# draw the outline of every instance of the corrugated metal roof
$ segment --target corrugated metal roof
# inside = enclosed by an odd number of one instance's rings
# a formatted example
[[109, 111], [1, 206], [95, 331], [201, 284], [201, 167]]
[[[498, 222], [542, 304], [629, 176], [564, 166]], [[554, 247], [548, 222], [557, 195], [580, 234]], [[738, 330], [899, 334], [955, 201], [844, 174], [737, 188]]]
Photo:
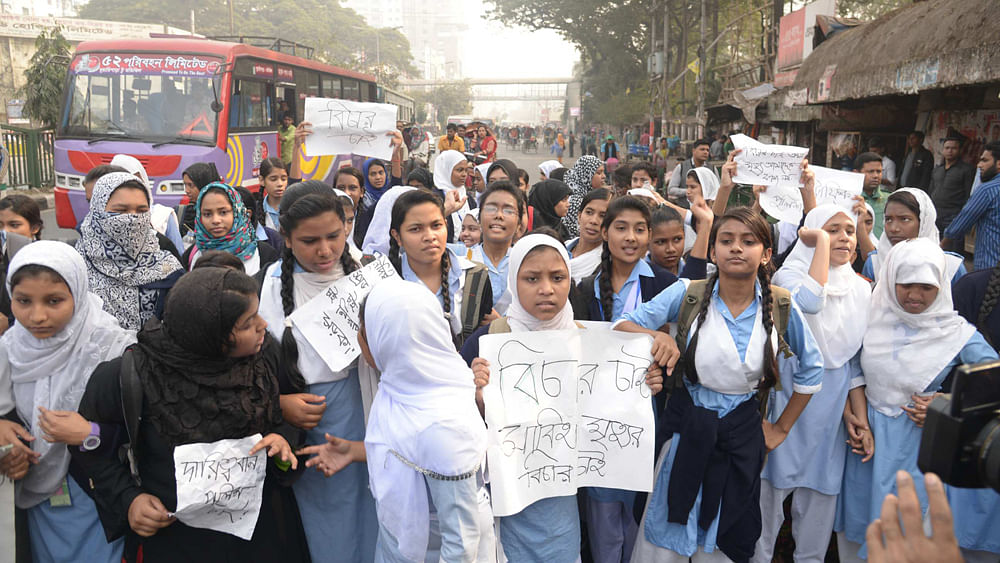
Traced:
[[[841, 33], [820, 45], [805, 61], [797, 74], [792, 90], [808, 88], [808, 103], [822, 103], [881, 96], [915, 94], [919, 91], [1000, 81], [1000, 42], [996, 41], [995, 23], [1000, 5], [996, 0], [928, 0], [897, 10], [878, 19]], [[828, 85], [820, 82], [832, 72]]]

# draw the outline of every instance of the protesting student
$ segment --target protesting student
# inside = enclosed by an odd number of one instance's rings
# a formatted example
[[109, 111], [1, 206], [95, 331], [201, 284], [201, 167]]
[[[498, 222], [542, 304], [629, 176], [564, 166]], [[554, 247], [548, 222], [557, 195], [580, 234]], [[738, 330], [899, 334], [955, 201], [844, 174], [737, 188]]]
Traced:
[[528, 203], [534, 210], [533, 217], [532, 230], [541, 227], [548, 227], [554, 229], [563, 241], [568, 238], [566, 229], [561, 220], [568, 212], [570, 189], [566, 184], [557, 180], [545, 180], [534, 185], [528, 198]]
[[589, 191], [605, 187], [604, 163], [594, 156], [584, 155], [578, 159], [571, 170], [565, 174], [563, 181], [571, 188], [572, 192], [570, 197], [568, 213], [562, 220], [569, 236], [579, 236], [579, 227], [577, 222], [582, 205], [582, 200]]
[[559, 161], [555, 160], [547, 160], [538, 165], [539, 172], [542, 180], [551, 179], [550, 175], [552, 171], [562, 167], [562, 165]]
[[83, 256], [87, 264], [89, 285], [92, 292], [101, 298], [104, 310], [115, 316], [123, 328], [138, 331], [146, 321], [161, 314], [167, 292], [184, 272], [183, 268], [170, 243], [152, 228], [149, 215], [150, 203], [148, 189], [131, 174], [116, 172], [101, 177], [96, 183], [89, 211], [80, 228], [81, 236], [75, 247]]
[[510, 296], [507, 292], [508, 284], [509, 253], [522, 223], [521, 219], [526, 205], [522, 193], [509, 181], [502, 180], [491, 183], [482, 196], [479, 219], [482, 227], [482, 243], [470, 249], [470, 259], [487, 267], [493, 293], [493, 307], [499, 314], [504, 315], [510, 303]]
[[480, 209], [478, 207], [468, 212], [462, 222], [462, 228], [459, 236], [459, 240], [466, 248], [470, 248], [479, 244], [482, 242], [482, 229], [479, 220]]
[[44, 225], [38, 203], [30, 197], [18, 194], [13, 194], [0, 199], [0, 229], [8, 234], [13, 233], [34, 241], [41, 240]]
[[[578, 328], [568, 299], [571, 286], [568, 254], [558, 240], [546, 234], [529, 234], [517, 243], [511, 252], [511, 266], [508, 282], [513, 300], [506, 316], [475, 332], [462, 348], [462, 355], [471, 366], [476, 378], [478, 403], [483, 411], [482, 388], [489, 384], [491, 373], [489, 363], [479, 357], [479, 338], [485, 334]], [[499, 538], [508, 561], [543, 561], [557, 563], [573, 563], [580, 555], [580, 524], [576, 495], [541, 499], [531, 504], [517, 514], [499, 518]], [[646, 381], [654, 395], [663, 387], [660, 371], [654, 364], [647, 374]]]
[[75, 413], [92, 373], [99, 363], [119, 356], [135, 339], [135, 332], [121, 328], [115, 318], [101, 309], [100, 299], [88, 291], [87, 267], [79, 253], [62, 242], [42, 241], [24, 247], [10, 263], [7, 286], [13, 297], [12, 306], [16, 322], [0, 341], [0, 415], [13, 412], [26, 428], [8, 420], [0, 421], [0, 443], [13, 444], [11, 455], [21, 460], [11, 476], [16, 478], [15, 501], [18, 508], [26, 509], [32, 552], [35, 561], [70, 561], [85, 553], [88, 561], [118, 563], [123, 553], [123, 541], [107, 541], [98, 516], [97, 507], [82, 487], [88, 487], [86, 476], [71, 468], [70, 450], [97, 450], [103, 437], [107, 442], [101, 453], [113, 452], [113, 434], [105, 427], [91, 424]]
[[356, 261], [360, 261], [363, 257], [362, 251], [355, 246], [353, 238], [353, 228], [355, 223], [356, 215], [355, 203], [352, 197], [340, 189], [334, 188], [333, 192], [339, 199], [344, 207], [345, 215], [345, 231], [347, 235], [347, 240], [352, 258]]
[[[280, 261], [257, 275], [261, 285], [260, 315], [268, 324], [268, 330], [281, 344], [282, 351], [279, 378], [282, 382], [281, 410], [285, 420], [306, 431], [305, 444], [325, 444], [325, 433], [356, 442], [364, 439], [365, 419], [357, 368], [351, 367], [335, 372], [330, 369], [313, 346], [287, 318], [332, 284], [360, 267], [350, 254], [345, 234], [345, 213], [342, 204], [327, 184], [320, 181], [307, 181], [291, 186], [284, 195], [280, 209], [282, 234], [286, 242]], [[307, 472], [293, 485], [313, 560], [318, 561], [370, 561], [374, 557], [377, 529], [374, 500], [368, 488], [368, 474], [365, 465], [354, 464], [328, 479], [314, 472]]]
[[402, 184], [402, 170], [401, 159], [402, 135], [394, 129], [391, 133], [394, 137], [392, 142], [395, 148], [390, 166], [378, 158], [369, 158], [362, 164], [362, 172], [365, 182], [363, 196], [361, 205], [358, 209], [355, 231], [356, 240], [364, 240], [377, 204], [382, 197], [391, 188]]
[[379, 535], [375, 561], [424, 561], [487, 562], [496, 560], [492, 513], [483, 481], [486, 441], [485, 427], [475, 405], [476, 386], [469, 368], [454, 349], [448, 324], [443, 319], [440, 304], [422, 285], [400, 280], [386, 280], [373, 287], [361, 308], [360, 346], [365, 359], [381, 371], [380, 387], [373, 404], [364, 442], [348, 442], [329, 435], [327, 444], [303, 449], [302, 454], [319, 454], [307, 463], [331, 475], [353, 461], [368, 461], [371, 487], [378, 507]]
[[[823, 357], [802, 313], [791, 300], [787, 291], [770, 285], [771, 236], [768, 222], [748, 208], [733, 208], [716, 220], [709, 244], [712, 259], [719, 270], [703, 283], [681, 280], [624, 316], [615, 329], [653, 335], [652, 353], [656, 362], [674, 369], [671, 394], [660, 424], [671, 443], [660, 452], [653, 491], [646, 506], [632, 561], [686, 561], [690, 558], [722, 561], [716, 550], [736, 562], [750, 558], [761, 533], [760, 506], [760, 474], [767, 452], [779, 448], [812, 395], [821, 389]], [[783, 371], [790, 372], [794, 391], [785, 408], [762, 419], [760, 399], [779, 382]], [[668, 322], [678, 322], [677, 341], [658, 329]]]
[[[212, 183], [220, 181], [220, 176], [214, 163], [197, 162], [185, 169], [182, 175], [185, 193], [188, 199], [188, 203], [177, 210], [180, 221], [180, 231], [186, 246], [193, 242], [193, 236], [188, 234], [194, 230], [196, 218], [195, 206], [201, 189]], [[177, 250], [183, 252], [187, 248], [178, 248]]]
[[277, 254], [283, 246], [283, 240], [279, 232], [273, 229], [263, 226], [259, 220], [263, 212], [260, 201], [248, 188], [241, 186], [234, 186], [234, 188], [242, 200], [244, 207], [248, 213], [250, 226], [253, 231], [257, 241], [269, 245]]
[[[255, 562], [307, 560], [302, 529], [286, 486], [298, 464], [289, 443], [297, 438], [297, 431], [282, 419], [276, 373], [279, 352], [258, 312], [257, 284], [249, 276], [227, 268], [198, 268], [180, 279], [170, 294], [162, 322], [153, 319], [138, 334], [138, 342], [125, 356], [100, 364], [91, 378], [79, 406], [80, 415], [89, 420], [137, 429], [129, 437], [137, 473], [134, 480], [129, 467], [112, 454], [71, 449], [73, 458], [90, 478], [107, 536], [112, 538], [127, 534], [127, 544], [139, 543], [142, 562], [239, 560]], [[259, 433], [264, 437], [244, 454], [251, 456], [263, 450], [268, 458], [259, 514], [250, 541], [216, 530], [191, 526], [175, 519], [180, 486], [175, 479], [174, 455], [176, 446], [250, 437]], [[134, 420], [123, 412], [136, 412]], [[140, 394], [124, 393], [124, 388]]]
[[[922, 189], [903, 187], [889, 195], [885, 205], [884, 226], [875, 251], [868, 255], [861, 274], [868, 278], [877, 281], [886, 255], [898, 242], [918, 238], [925, 238], [936, 244], [941, 243], [936, 221], [937, 213], [930, 196]], [[945, 256], [948, 278], [952, 283], [956, 282], [967, 273], [964, 263], [964, 257], [957, 253], [946, 251]]]
[[442, 192], [446, 205], [450, 198], [463, 203], [454, 214], [449, 214], [448, 219], [451, 224], [451, 230], [452, 236], [448, 242], [454, 242], [454, 232], [460, 232], [464, 216], [475, 203], [469, 201], [465, 185], [468, 175], [471, 171], [472, 167], [465, 158], [463, 154], [456, 151], [446, 151], [437, 156], [434, 166], [433, 186], [425, 186], [429, 188], [433, 187]]
[[[848, 406], [868, 443], [874, 442], [874, 453], [869, 461], [862, 463], [869, 456], [860, 447], [863, 443], [849, 436], [856, 455], [848, 456], [837, 515], [838, 547], [843, 559], [857, 554], [863, 558], [866, 527], [879, 516], [881, 500], [893, 490], [893, 476], [900, 470], [908, 471], [913, 479], [923, 508], [927, 505], [922, 473], [917, 466], [918, 447], [927, 408], [940, 389], [942, 383], [955, 366], [997, 359], [997, 353], [976, 329], [952, 309], [952, 269], [936, 240], [920, 237], [898, 242], [883, 256], [872, 298], [867, 330], [863, 342], [861, 362], [865, 385], [864, 401], [851, 401]], [[976, 510], [971, 506], [956, 506], [956, 522], [962, 510]]]
[[579, 237], [567, 241], [566, 246], [571, 256], [570, 267], [574, 285], [578, 284], [583, 278], [591, 275], [600, 264], [603, 247], [602, 226], [612, 194], [610, 190], [603, 188], [599, 188], [588, 192], [581, 201], [580, 210], [578, 218]]
[[[871, 288], [850, 266], [850, 257], [856, 242], [855, 218], [853, 212], [834, 204], [823, 204], [811, 210], [806, 217], [795, 246], [771, 281], [791, 292], [793, 300], [802, 312], [822, 352], [824, 368], [822, 387], [811, 399], [782, 445], [771, 453], [763, 470], [761, 486], [761, 512], [763, 529], [752, 560], [759, 562], [771, 562], [778, 532], [784, 518], [783, 500], [792, 494], [791, 512], [796, 561], [824, 561], [833, 528], [847, 450], [844, 445], [848, 436], [840, 415], [850, 392], [862, 401], [864, 391], [859, 358], [866, 327]], [[779, 413], [790, 400], [793, 387], [789, 374], [783, 373], [783, 390], [772, 394], [771, 405]], [[870, 449], [864, 453], [866, 458], [872, 455]], [[856, 427], [855, 432], [868, 432]]]
[[199, 258], [202, 252], [209, 250], [221, 250], [235, 254], [244, 264], [245, 273], [251, 276], [278, 260], [278, 252], [267, 242], [258, 242], [256, 233], [252, 225], [250, 211], [246, 207], [243, 199], [234, 187], [217, 181], [202, 189], [196, 203], [195, 243], [187, 249], [182, 257], [182, 262], [188, 269], [192, 268]]
[[[400, 195], [393, 207], [390, 228], [391, 239], [388, 255], [390, 261], [404, 280], [422, 284], [438, 298], [445, 318], [450, 326], [453, 340], [457, 347], [493, 313], [493, 294], [487, 269], [451, 251], [446, 244], [445, 210], [440, 199], [430, 191], [414, 190]], [[473, 302], [466, 302], [467, 297]]]
[[280, 228], [278, 211], [281, 199], [290, 182], [288, 167], [279, 157], [270, 157], [265, 159], [260, 163], [259, 172], [260, 189], [259, 193], [261, 206], [263, 212], [260, 218], [260, 226], [276, 230]]
[[149, 203], [149, 210], [150, 222], [154, 230], [168, 239], [179, 253], [183, 247], [183, 242], [179, 227], [178, 219], [172, 208], [153, 202], [153, 185], [149, 178], [147, 173], [140, 161], [131, 155], [117, 154], [112, 158], [110, 165], [123, 168], [141, 182], [147, 192]]

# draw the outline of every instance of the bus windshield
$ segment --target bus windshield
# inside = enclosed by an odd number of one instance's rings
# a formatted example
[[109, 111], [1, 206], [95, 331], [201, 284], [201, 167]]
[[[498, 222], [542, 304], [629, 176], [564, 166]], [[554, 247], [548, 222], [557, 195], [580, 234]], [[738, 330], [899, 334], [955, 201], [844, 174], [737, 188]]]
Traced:
[[198, 144], [215, 144], [217, 131], [217, 116], [211, 106], [214, 99], [213, 84], [221, 65], [219, 59], [197, 55], [137, 54], [85, 54], [77, 55], [70, 68], [70, 79], [60, 136], [105, 139], [120, 139]]

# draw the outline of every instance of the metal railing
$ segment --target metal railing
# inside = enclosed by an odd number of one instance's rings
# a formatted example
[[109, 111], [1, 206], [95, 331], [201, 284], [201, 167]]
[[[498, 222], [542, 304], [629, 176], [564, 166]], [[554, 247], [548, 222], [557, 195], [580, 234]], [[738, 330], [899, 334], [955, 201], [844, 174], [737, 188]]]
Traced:
[[54, 131], [50, 129], [32, 129], [0, 124], [0, 141], [6, 147], [10, 160], [5, 181], [6, 186], [21, 186], [40, 187], [54, 185]]

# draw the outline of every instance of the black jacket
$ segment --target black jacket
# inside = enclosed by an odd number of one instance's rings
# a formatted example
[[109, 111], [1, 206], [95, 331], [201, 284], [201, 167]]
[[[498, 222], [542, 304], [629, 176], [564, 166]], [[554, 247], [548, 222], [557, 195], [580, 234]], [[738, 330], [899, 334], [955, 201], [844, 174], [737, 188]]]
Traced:
[[[926, 191], [930, 188], [931, 176], [934, 166], [934, 159], [932, 153], [921, 145], [915, 152], [909, 173], [906, 177], [900, 176], [899, 187], [915, 187]], [[903, 170], [906, 171], [906, 158], [910, 155], [907, 152], [907, 156], [903, 160]]]

